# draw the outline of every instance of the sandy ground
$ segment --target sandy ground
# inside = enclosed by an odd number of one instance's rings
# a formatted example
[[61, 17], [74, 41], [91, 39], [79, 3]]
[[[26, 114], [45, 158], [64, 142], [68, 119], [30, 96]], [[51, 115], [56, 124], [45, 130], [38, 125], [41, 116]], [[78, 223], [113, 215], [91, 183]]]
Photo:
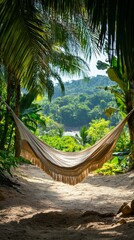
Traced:
[[131, 202], [134, 198], [134, 170], [124, 174], [113, 176], [103, 176], [90, 174], [83, 182], [74, 186], [67, 185], [59, 182], [55, 182], [40, 169], [31, 165], [21, 165], [14, 173], [14, 180], [21, 185], [17, 187], [17, 190], [6, 186], [0, 186], [0, 240], [43, 240], [47, 239], [58, 240], [70, 240], [74, 239], [78, 240], [115, 239], [134, 239], [134, 216], [124, 217], [119, 214], [117, 216], [117, 211], [124, 202]]

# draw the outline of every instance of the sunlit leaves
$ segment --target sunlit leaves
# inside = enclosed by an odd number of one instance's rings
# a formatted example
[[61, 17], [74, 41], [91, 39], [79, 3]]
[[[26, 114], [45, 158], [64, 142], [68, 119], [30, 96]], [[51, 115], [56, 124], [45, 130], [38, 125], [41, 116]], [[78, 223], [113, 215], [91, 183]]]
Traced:
[[127, 83], [122, 77], [120, 73], [117, 68], [111, 67], [109, 67], [107, 71], [109, 78], [113, 81], [117, 83], [124, 92], [126, 92], [128, 90], [127, 87]]
[[117, 109], [113, 107], [110, 107], [106, 109], [105, 112], [106, 116], [109, 117], [114, 113], [116, 113], [114, 112], [118, 110]]
[[34, 10], [28, 14], [25, 8], [26, 6], [19, 5], [18, 1], [11, 1], [9, 5], [9, 0], [1, 3], [0, 19], [2, 23], [0, 30], [1, 37], [0, 38], [1, 48], [4, 64], [13, 71], [18, 78], [23, 78], [21, 77], [27, 76], [27, 78], [31, 78], [33, 74], [35, 66], [35, 56], [39, 58], [45, 56], [49, 51], [49, 47], [47, 39], [47, 35], [43, 29], [43, 23], [40, 17], [38, 10], [33, 6], [32, 10]]
[[89, 139], [90, 137], [90, 142], [92, 145], [97, 141], [99, 140], [104, 136], [110, 131], [109, 125], [110, 121], [109, 120], [101, 119], [97, 120], [99, 119], [95, 120], [91, 120], [93, 121], [91, 122], [89, 127], [87, 131], [88, 133]]
[[[79, 14], [72, 9], [73, 15], [69, 15], [65, 13], [61, 16], [59, 12], [56, 12], [59, 8], [67, 6], [67, 9], [76, 2], [74, 1], [66, 3], [61, 2], [56, 4], [49, 1], [16, 1], [18, 0], [10, 1], [0, 1], [0, 19], [2, 23], [0, 29], [0, 40], [2, 60], [8, 70], [9, 69], [15, 76], [15, 77], [21, 81], [21, 86], [25, 87], [29, 92], [33, 89], [42, 94], [44, 88], [47, 93], [50, 100], [54, 92], [53, 79], [60, 83], [63, 92], [64, 88], [60, 74], [70, 73], [71, 74], [79, 74], [82, 72], [86, 77], [89, 72], [89, 67], [85, 60], [90, 59], [92, 52], [97, 51], [97, 45], [98, 39], [97, 35], [91, 31], [88, 18]], [[80, 10], [84, 3], [81, 3], [78, 7], [78, 1], [74, 10]]]
[[134, 23], [133, 10], [133, 0], [124, 0], [122, 4], [122, 0], [115, 1], [95, 0], [86, 1], [72, 0], [68, 1], [56, 0], [49, 1], [41, 1], [45, 3], [45, 7], [50, 10], [51, 13], [56, 12], [61, 15], [63, 19], [65, 14], [71, 17], [78, 13], [79, 14], [88, 16], [93, 28], [100, 31], [100, 43], [102, 47], [105, 42], [107, 38], [107, 45], [108, 53], [110, 57], [117, 55], [118, 57], [117, 62], [118, 60], [118, 68], [121, 61], [122, 65], [122, 69], [124, 72], [124, 65], [126, 66], [127, 72], [131, 78], [133, 74], [134, 54], [134, 34], [133, 27]]

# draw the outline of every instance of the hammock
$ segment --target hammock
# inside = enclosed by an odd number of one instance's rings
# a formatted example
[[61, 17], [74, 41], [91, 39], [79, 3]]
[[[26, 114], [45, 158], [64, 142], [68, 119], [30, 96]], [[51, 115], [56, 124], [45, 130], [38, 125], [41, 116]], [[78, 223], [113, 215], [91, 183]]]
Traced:
[[134, 109], [132, 109], [130, 113], [109, 133], [104, 137], [92, 146], [85, 150], [78, 152], [63, 152], [55, 149], [49, 146], [38, 138], [33, 134], [29, 130], [16, 115], [12, 109], [4, 102], [9, 110], [11, 111], [13, 117], [20, 134], [20, 145], [21, 149], [20, 156], [21, 156], [29, 160], [36, 165], [42, 169], [55, 180], [74, 185], [82, 181], [88, 174], [88, 173], [101, 167], [106, 161], [111, 159], [113, 150], [125, 124], [130, 116]]

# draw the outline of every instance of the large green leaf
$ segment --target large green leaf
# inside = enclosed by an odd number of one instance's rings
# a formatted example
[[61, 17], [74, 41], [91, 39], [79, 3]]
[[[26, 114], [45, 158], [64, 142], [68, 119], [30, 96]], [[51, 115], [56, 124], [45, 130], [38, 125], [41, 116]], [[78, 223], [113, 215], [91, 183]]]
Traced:
[[106, 116], [109, 117], [116, 111], [117, 111], [117, 109], [113, 107], [110, 107], [106, 109], [105, 112]]
[[[41, 57], [43, 61], [50, 50], [50, 45], [48, 42], [48, 36], [43, 28], [43, 22], [40, 14], [37, 8], [33, 5], [29, 11], [29, 13], [27, 8], [31, 3], [25, 3], [21, 1], [11, 1], [5, 0], [7, 1], [1, 1], [0, 8], [0, 19], [1, 23], [0, 32], [0, 42], [1, 50], [3, 58], [3, 61], [7, 68], [9, 68], [14, 74], [15, 72], [16, 77], [20, 79], [26, 77], [30, 80], [33, 76], [35, 69], [36, 64], [38, 60], [39, 62]], [[46, 71], [49, 66], [44, 65]]]
[[106, 70], [109, 66], [110, 65], [106, 63], [99, 60], [98, 59], [96, 66], [99, 70]]
[[[62, 90], [64, 91], [64, 88], [61, 77], [59, 75], [58, 71], [60, 68], [60, 73], [71, 73], [80, 75], [80, 73], [89, 73], [89, 67], [85, 60], [91, 57], [91, 53], [97, 51], [97, 46], [98, 40], [97, 35], [90, 30], [88, 17], [82, 17], [82, 15], [74, 14], [71, 18], [63, 11], [64, 19], [62, 17], [51, 9], [51, 1], [35, 1], [31, 0], [27, 1], [16, 0], [12, 1], [4, 0], [0, 0], [0, 19], [1, 23], [0, 30], [0, 43], [2, 60], [7, 68], [13, 73], [17, 79], [21, 80], [21, 86], [25, 88], [29, 91], [36, 90], [41, 94], [44, 94], [44, 88], [47, 93], [49, 98], [51, 98], [54, 92], [54, 87], [52, 79], [57, 80], [60, 84]], [[52, 4], [54, 8], [57, 6], [62, 7], [67, 5], [67, 10], [72, 2], [65, 2]], [[79, 57], [82, 55], [84, 56], [84, 60]], [[48, 8], [44, 8], [41, 6], [47, 6], [48, 2]], [[72, 8], [72, 13], [76, 12]], [[80, 9], [77, 1], [78, 10]], [[51, 14], [48, 13], [52, 10]]]
[[127, 83], [123, 80], [125, 79], [121, 78], [121, 76], [118, 70], [116, 69], [118, 68], [113, 67], [109, 67], [111, 68], [108, 68], [107, 72], [110, 79], [118, 84], [123, 91], [125, 92], [129, 89], [127, 89]]

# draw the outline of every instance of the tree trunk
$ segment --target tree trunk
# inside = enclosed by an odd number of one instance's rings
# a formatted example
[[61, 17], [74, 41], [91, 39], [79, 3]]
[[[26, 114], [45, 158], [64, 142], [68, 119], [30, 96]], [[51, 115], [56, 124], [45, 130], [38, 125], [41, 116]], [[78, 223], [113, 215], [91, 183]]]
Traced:
[[[9, 110], [7, 109], [6, 108], [5, 121], [3, 133], [1, 137], [0, 146], [0, 150], [4, 150], [6, 142], [7, 142], [7, 137], [9, 122]], [[9, 70], [8, 75], [7, 90], [7, 97], [6, 101], [9, 106], [10, 104], [12, 99], [12, 95], [14, 87], [13, 88], [14, 82], [13, 75]]]
[[[15, 100], [15, 112], [17, 116], [19, 116], [20, 108], [20, 85], [18, 80], [13, 73], [9, 70], [8, 71], [7, 91], [7, 97], [6, 101], [9, 106], [14, 103], [14, 98]], [[5, 117], [5, 121], [4, 128], [0, 143], [0, 149], [3, 150], [5, 149], [5, 145], [7, 144], [7, 150], [9, 151], [8, 143], [7, 138], [9, 123], [10, 123], [9, 120], [10, 114], [8, 108], [6, 111]], [[15, 156], [18, 157], [20, 153], [20, 137], [19, 132], [16, 126], [15, 133], [15, 140], [14, 144], [15, 148]], [[10, 139], [9, 140], [10, 142]]]
[[[128, 121], [128, 125], [130, 137], [130, 158], [132, 166], [134, 167], [134, 113], [131, 113], [133, 114], [129, 117]], [[130, 82], [130, 91], [127, 96], [126, 98], [126, 102], [127, 112], [129, 113], [134, 107], [134, 79], [133, 81], [134, 77]]]
[[[15, 112], [18, 117], [19, 117], [20, 109], [20, 84], [18, 80], [16, 80], [16, 97], [15, 108]], [[18, 157], [20, 156], [20, 136], [17, 126], [15, 128], [15, 156]]]
[[[14, 124], [13, 122], [11, 129], [9, 137], [9, 141], [7, 149], [7, 153], [10, 153], [9, 152], [11, 145], [13, 133]], [[7, 154], [7, 155], [8, 155], [9, 154]]]

